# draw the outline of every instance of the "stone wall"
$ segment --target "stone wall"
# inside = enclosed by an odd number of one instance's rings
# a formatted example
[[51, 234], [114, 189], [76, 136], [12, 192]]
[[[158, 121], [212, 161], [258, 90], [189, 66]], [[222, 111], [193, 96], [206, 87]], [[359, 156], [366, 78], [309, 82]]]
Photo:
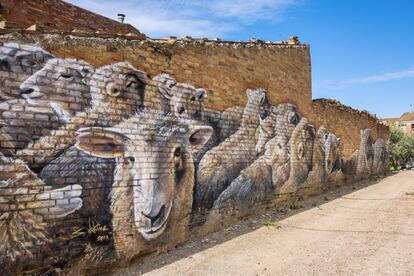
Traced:
[[221, 110], [235, 106], [243, 107], [247, 102], [244, 91], [248, 88], [257, 87], [262, 87], [268, 90], [270, 100], [277, 102], [291, 101], [302, 110], [310, 110], [311, 96], [311, 80], [309, 46], [305, 45], [292, 45], [277, 43], [243, 43], [186, 39], [180, 40], [171, 39], [163, 40], [134, 40], [130, 38], [121, 37], [109, 39], [102, 39], [98, 37], [79, 37], [72, 35], [26, 35], [27, 42], [35, 41], [52, 54], [60, 57], [81, 59], [97, 67], [120, 61], [128, 60], [134, 67], [142, 69], [151, 76], [164, 72], [175, 76], [179, 82], [190, 83], [198, 87], [204, 87], [210, 92], [205, 102], [206, 108]]
[[303, 197], [319, 194], [340, 185], [385, 173], [388, 165], [388, 130], [369, 114], [351, 109], [331, 100], [311, 101], [310, 55], [308, 45], [281, 43], [247, 42], [241, 43], [187, 39], [179, 40], [135, 40], [125, 37], [94, 36], [53, 33], [18, 32], [0, 36], [0, 173], [0, 260], [3, 273], [35, 270], [39, 273], [68, 270], [75, 274], [127, 263], [144, 255], [162, 252], [190, 239], [222, 228], [242, 218], [269, 208], [277, 209]]
[[387, 140], [389, 132], [389, 129], [386, 125], [379, 123], [378, 118], [365, 111], [360, 111], [343, 105], [339, 102], [334, 100], [320, 99], [315, 99], [312, 104], [313, 113], [309, 115], [310, 120], [315, 123], [316, 127], [322, 125], [333, 130], [338, 137], [341, 137], [343, 142], [341, 148], [341, 153], [346, 156], [350, 156], [359, 145], [359, 140], [355, 139], [360, 134], [360, 130], [366, 128], [372, 129], [372, 133], [373, 139], [382, 138]]

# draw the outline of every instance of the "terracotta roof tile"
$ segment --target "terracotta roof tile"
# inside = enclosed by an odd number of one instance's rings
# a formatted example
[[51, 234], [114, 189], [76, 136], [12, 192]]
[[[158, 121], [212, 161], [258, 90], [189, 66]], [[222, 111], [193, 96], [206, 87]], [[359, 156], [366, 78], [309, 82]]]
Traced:
[[[131, 25], [122, 23], [92, 12], [73, 5], [60, 0], [1, 0], [0, 13], [1, 20], [15, 24], [17, 28], [24, 29], [34, 25], [40, 26], [47, 31], [71, 31], [75, 29], [93, 33], [98, 31], [103, 33], [124, 34], [132, 33], [141, 38], [145, 38], [145, 35]], [[116, 15], [116, 11], [114, 11], [114, 16]]]

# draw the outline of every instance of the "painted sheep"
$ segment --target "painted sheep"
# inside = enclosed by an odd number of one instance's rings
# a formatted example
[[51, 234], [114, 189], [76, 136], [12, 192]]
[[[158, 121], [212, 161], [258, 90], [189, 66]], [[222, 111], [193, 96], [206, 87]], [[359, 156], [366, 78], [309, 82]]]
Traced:
[[378, 138], [373, 145], [373, 150], [374, 154], [373, 159], [373, 164], [372, 169], [374, 174], [379, 174], [386, 171], [388, 164], [388, 151], [386, 142], [381, 138]]
[[12, 43], [4, 43], [0, 48], [0, 101], [14, 99], [20, 97], [20, 91], [19, 87], [22, 82], [29, 77], [42, 68], [47, 61], [53, 58], [51, 54], [45, 51], [37, 45]]
[[255, 149], [256, 143], [256, 132], [259, 122], [260, 107], [264, 103], [267, 92], [263, 89], [252, 90], [248, 89], [246, 93], [248, 97], [248, 102], [243, 113], [243, 119], [240, 128], [231, 136], [204, 155], [199, 164], [197, 174], [197, 183], [195, 193], [195, 207], [200, 210], [205, 208], [210, 209], [223, 190], [237, 177], [241, 170], [245, 169], [249, 165], [256, 159]]
[[219, 197], [215, 202], [213, 208], [210, 218], [216, 216], [220, 209], [224, 209], [224, 206], [234, 207], [239, 210], [239, 215], [245, 215], [251, 207], [266, 199], [272, 198], [275, 190], [288, 180], [290, 173], [290, 148], [289, 141], [294, 130], [299, 121], [295, 106], [289, 103], [285, 103], [277, 106], [278, 107], [270, 106], [270, 115], [263, 119], [259, 115], [259, 135], [256, 147], [256, 153], [262, 155], [247, 168], [243, 170], [240, 174]]
[[289, 137], [279, 134], [273, 138], [266, 144], [264, 154], [257, 159], [247, 168], [243, 170], [240, 174], [223, 192], [215, 202], [209, 216], [208, 221], [211, 225], [218, 224], [226, 219], [224, 216], [231, 210], [237, 210], [237, 216], [242, 217], [249, 214], [253, 207], [257, 207], [262, 203], [267, 204], [269, 200], [274, 199], [276, 189], [288, 180], [290, 174]]
[[372, 130], [370, 129], [363, 129], [365, 130], [361, 130], [361, 140], [360, 147], [358, 153], [358, 159], [357, 174], [360, 175], [367, 176], [371, 174], [374, 157], [373, 141], [372, 134]]
[[93, 67], [89, 64], [80, 60], [70, 59], [62, 59], [56, 58], [47, 61], [44, 67], [31, 76], [20, 85], [20, 90], [22, 95], [27, 101], [29, 105], [42, 107], [49, 106], [54, 110], [61, 120], [67, 121], [74, 116], [77, 112], [85, 110], [89, 103], [91, 97], [89, 88], [88, 79], [94, 71]]
[[0, 136], [8, 135], [13, 138], [8, 148], [1, 148], [2, 153], [13, 155], [15, 151], [25, 147], [28, 143], [48, 134], [54, 129], [69, 121], [77, 112], [84, 110], [89, 103], [90, 99], [89, 85], [87, 83], [87, 79], [94, 69], [91, 66], [83, 62], [75, 60], [54, 59], [50, 59], [42, 69], [38, 71], [19, 86], [24, 99], [14, 99], [5, 101], [0, 104]]
[[364, 178], [370, 176], [372, 172], [373, 162], [374, 158], [373, 139], [371, 135], [372, 130], [367, 128], [368, 129], [361, 129], [360, 132], [361, 137], [360, 140], [360, 144], [359, 149], [354, 152], [349, 159], [345, 160], [343, 168], [344, 173], [349, 176], [355, 178]]
[[339, 151], [339, 148], [341, 144], [341, 139], [336, 137], [336, 135], [328, 131], [325, 127], [321, 126], [318, 130], [316, 136], [314, 146], [314, 154], [313, 171], [320, 171], [322, 174], [327, 175], [331, 173], [335, 170], [341, 169], [341, 163]]
[[170, 113], [178, 117], [186, 117], [199, 120], [204, 120], [204, 102], [207, 97], [207, 91], [203, 88], [196, 88], [192, 85], [181, 83], [177, 83], [175, 79], [166, 74], [164, 73], [152, 78], [157, 84], [158, 91], [165, 100], [163, 106], [164, 113]]
[[316, 134], [313, 150], [313, 155], [312, 170], [309, 174], [308, 178], [306, 182], [303, 186], [318, 189], [322, 188], [325, 183], [330, 182], [335, 182], [340, 180], [337, 178], [344, 177], [341, 170], [342, 164], [339, 148], [341, 144], [341, 139], [336, 137], [336, 135], [330, 132], [322, 125], [318, 130]]
[[111, 211], [115, 245], [119, 254], [129, 259], [140, 252], [146, 243], [157, 238], [170, 240], [181, 239], [187, 232], [188, 225], [187, 221], [192, 205], [192, 197], [194, 181], [194, 167], [191, 151], [203, 146], [211, 136], [212, 131], [211, 127], [194, 124], [194, 122], [174, 117], [145, 112], [137, 115], [112, 128], [106, 128], [92, 127], [79, 130], [76, 144], [77, 148], [95, 156], [103, 158], [116, 158], [117, 162], [111, 194]]
[[314, 126], [308, 123], [308, 121], [306, 118], [302, 118], [297, 125], [294, 130], [290, 139], [289, 145], [290, 151], [290, 171], [289, 180], [285, 184], [280, 187], [279, 191], [280, 193], [291, 192], [295, 191], [304, 184], [313, 168], [313, 152], [314, 144], [316, 133]]
[[147, 76], [145, 72], [137, 70], [128, 62], [120, 62], [114, 64], [98, 68], [90, 78], [90, 88], [92, 97], [91, 106], [86, 111], [79, 113], [66, 124], [59, 129], [54, 131], [48, 136], [43, 137], [23, 150], [17, 152], [17, 156], [22, 158], [33, 166], [40, 166], [49, 163], [55, 156], [75, 143], [75, 134], [77, 129], [88, 126], [96, 126], [109, 127], [117, 124], [131, 116], [136, 112], [143, 109], [144, 92], [147, 80]]
[[283, 135], [287, 137], [291, 137], [292, 133], [299, 121], [299, 117], [297, 114], [297, 109], [295, 105], [288, 103], [281, 103], [277, 107], [271, 106], [270, 111], [270, 115], [263, 119], [259, 118], [259, 134], [258, 141], [256, 147], [256, 152], [258, 155], [262, 153], [264, 149], [267, 142], [272, 138], [277, 135]]
[[[50, 185], [57, 187], [76, 183], [82, 185], [84, 192], [83, 196], [84, 206], [80, 212], [83, 217], [92, 219], [97, 222], [107, 223], [109, 208], [108, 200], [109, 188], [113, 181], [113, 172], [115, 168], [115, 161], [111, 159], [104, 159], [92, 156], [78, 150], [72, 146], [75, 142], [76, 130], [89, 126], [112, 126], [117, 124], [131, 116], [136, 112], [143, 109], [143, 104], [145, 87], [148, 80], [145, 72], [137, 70], [129, 62], [121, 62], [98, 68], [90, 79], [92, 99], [91, 107], [76, 116], [66, 125], [55, 131], [49, 136], [44, 137], [24, 150], [18, 152], [17, 155], [31, 163], [32, 167], [46, 166], [40, 171], [40, 176]], [[63, 151], [57, 158], [54, 157]]]
[[79, 197], [83, 189], [78, 185], [72, 185], [64, 187], [60, 189], [53, 189], [48, 186], [31, 171], [23, 161], [2, 156], [0, 156], [0, 236], [0, 256], [13, 260], [20, 256], [30, 254], [33, 247], [47, 243], [49, 238], [47, 228], [48, 224], [48, 220], [60, 218], [64, 217], [78, 210], [82, 207], [82, 201]]

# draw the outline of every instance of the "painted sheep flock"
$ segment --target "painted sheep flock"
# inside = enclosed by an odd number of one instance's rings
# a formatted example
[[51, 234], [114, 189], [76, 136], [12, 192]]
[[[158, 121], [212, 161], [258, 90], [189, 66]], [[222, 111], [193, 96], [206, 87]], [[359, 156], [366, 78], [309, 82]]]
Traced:
[[[341, 139], [322, 126], [317, 129], [304, 117], [299, 116], [297, 107], [290, 103], [271, 104], [264, 89], [246, 89], [247, 103], [244, 109], [235, 107], [221, 112], [203, 108], [208, 91], [180, 82], [165, 72], [153, 77], [124, 61], [96, 68], [84, 61], [55, 57], [38, 46], [11, 42], [0, 45], [0, 262], [5, 264], [2, 270], [15, 270], [15, 265], [23, 267], [32, 260], [47, 259], [50, 264], [58, 264], [65, 260], [88, 256], [89, 263], [109, 256], [127, 260], [155, 249], [148, 249], [185, 240], [195, 226], [221, 223], [232, 211], [241, 218], [256, 206], [271, 201], [281, 194], [293, 194], [304, 189], [325, 190], [330, 185], [381, 173], [388, 167], [388, 142], [380, 138], [373, 142], [370, 129], [362, 129], [360, 146], [352, 156], [346, 158], [340, 155]], [[106, 229], [107, 243], [99, 243], [93, 230], [97, 224]], [[95, 244], [85, 240], [95, 238]]]

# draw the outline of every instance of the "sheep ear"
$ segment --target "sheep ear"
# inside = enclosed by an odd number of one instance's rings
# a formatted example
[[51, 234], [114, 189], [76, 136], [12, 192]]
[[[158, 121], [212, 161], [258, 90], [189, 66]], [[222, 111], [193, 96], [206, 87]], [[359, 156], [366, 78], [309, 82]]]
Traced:
[[207, 91], [203, 88], [198, 88], [197, 90], [196, 88], [196, 93], [197, 97], [200, 101], [204, 101], [207, 97]]
[[300, 142], [297, 147], [297, 151], [296, 153], [299, 160], [303, 159], [305, 151], [304, 146], [305, 145], [301, 142]]
[[111, 82], [106, 85], [106, 90], [107, 94], [111, 96], [112, 97], [118, 97], [121, 93], [121, 89], [119, 89], [119, 88], [115, 83]]
[[76, 148], [89, 154], [93, 156], [104, 158], [112, 158], [119, 157], [123, 156], [125, 149], [124, 145], [128, 138], [122, 134], [118, 132], [108, 129], [97, 127], [92, 127], [90, 128], [83, 128], [78, 130], [78, 136], [76, 139]]
[[163, 73], [155, 77], [154, 76], [154, 80], [158, 82], [158, 90], [162, 96], [168, 99], [171, 99], [173, 96], [172, 89], [177, 83], [177, 81], [173, 78], [168, 75]]
[[288, 121], [290, 124], [297, 125], [299, 122], [299, 117], [295, 111], [289, 111], [288, 117]]
[[341, 138], [339, 138], [338, 137], [337, 142], [338, 148], [342, 143]]
[[92, 67], [88, 67], [86, 66], [80, 70], [80, 75], [81, 73], [82, 78], [87, 78], [92, 77], [90, 76], [94, 73], [94, 69]]
[[260, 105], [264, 105], [265, 103], [266, 97], [266, 93], [265, 95], [264, 93], [259, 96], [260, 97], [259, 100]]
[[259, 126], [263, 124], [264, 123], [264, 119], [261, 118], [260, 114], [258, 115], [259, 121]]
[[189, 141], [190, 147], [195, 148], [200, 148], [206, 144], [211, 137], [213, 133], [213, 128], [209, 126], [195, 126], [190, 130]]
[[168, 99], [171, 99], [173, 95], [171, 90], [172, 89], [168, 87], [164, 84], [160, 84], [158, 87], [158, 89], [162, 96], [163, 96]]

